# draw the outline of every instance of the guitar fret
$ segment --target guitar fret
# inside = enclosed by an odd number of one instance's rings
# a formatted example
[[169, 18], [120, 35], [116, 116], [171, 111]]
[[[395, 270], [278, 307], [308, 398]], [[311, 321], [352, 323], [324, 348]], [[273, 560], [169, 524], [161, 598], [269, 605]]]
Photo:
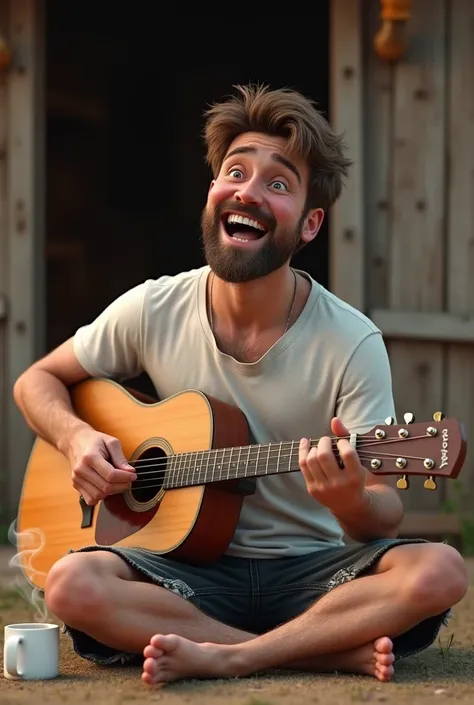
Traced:
[[222, 470], [225, 452], [225, 449], [220, 449], [216, 452], [221, 454], [220, 463], [217, 467], [218, 471], [218, 479], [222, 481]]
[[194, 454], [195, 457], [194, 462], [194, 473], [193, 473], [195, 480], [195, 484], [202, 484], [202, 480], [200, 476], [201, 468], [202, 467], [198, 464], [199, 462], [199, 455], [201, 454], [197, 450]]
[[215, 476], [217, 459], [217, 452], [215, 449], [213, 452], [214, 462], [213, 466], [211, 482], [215, 480]]
[[229, 480], [231, 477], [231, 463], [233, 448], [230, 449], [228, 464], [227, 479]]
[[192, 456], [192, 452], [188, 452], [187, 454], [188, 458], [187, 477], [187, 484], [190, 485], [192, 484]]
[[241, 467], [240, 465], [241, 461], [242, 447], [239, 447], [239, 451], [237, 461], [237, 477], [241, 471]]
[[265, 474], [268, 474], [268, 470], [270, 455], [271, 448], [272, 444], [270, 442], [267, 447], [267, 456], [266, 463]]
[[182, 454], [180, 454], [179, 467], [180, 482], [180, 486], [184, 486], [185, 482], [185, 477], [184, 464], [185, 456]]
[[259, 463], [259, 458], [261, 449], [261, 445], [259, 444], [257, 448], [257, 455], [255, 463], [255, 475], [259, 474], [258, 473]]

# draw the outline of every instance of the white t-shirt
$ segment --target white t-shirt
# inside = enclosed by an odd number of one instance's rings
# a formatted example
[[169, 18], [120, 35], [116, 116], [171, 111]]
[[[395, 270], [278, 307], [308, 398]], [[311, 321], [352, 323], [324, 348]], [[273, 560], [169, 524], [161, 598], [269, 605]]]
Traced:
[[[163, 399], [187, 389], [196, 389], [240, 408], [248, 419], [252, 443], [281, 442], [331, 435], [330, 420], [337, 415], [352, 433], [366, 432], [389, 416], [395, 416], [391, 376], [387, 352], [380, 331], [368, 318], [335, 296], [304, 273], [311, 283], [310, 295], [298, 320], [256, 363], [242, 363], [219, 350], [209, 325], [206, 303], [206, 282], [210, 269], [206, 266], [199, 269], [146, 281], [119, 297], [92, 322], [76, 331], [73, 347], [80, 363], [92, 377], [105, 377], [122, 381], [146, 372], [155, 386], [159, 398]], [[245, 497], [237, 529], [227, 552], [234, 556], [268, 558], [296, 555], [343, 544], [343, 532], [333, 515], [308, 494], [299, 471], [258, 478], [255, 493]]]

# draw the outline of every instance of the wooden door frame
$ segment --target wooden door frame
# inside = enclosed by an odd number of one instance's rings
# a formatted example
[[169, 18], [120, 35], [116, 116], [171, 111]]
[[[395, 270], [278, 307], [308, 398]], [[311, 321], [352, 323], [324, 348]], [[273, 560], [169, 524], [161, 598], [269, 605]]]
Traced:
[[[5, 266], [0, 272], [0, 316], [5, 319], [0, 334], [0, 390], [7, 430], [0, 438], [0, 460], [7, 476], [6, 490], [7, 504], [11, 515], [18, 502], [24, 470], [33, 438], [12, 398], [12, 389], [17, 376], [45, 351], [45, 262], [44, 253], [45, 231], [44, 69], [45, 59], [45, 0], [0, 0], [1, 29], [13, 49], [13, 61], [0, 88], [0, 111], [6, 118], [0, 121], [0, 253], [6, 253]], [[354, 162], [341, 198], [332, 210], [330, 222], [330, 287], [336, 294], [361, 310], [365, 309], [364, 263], [363, 121], [362, 0], [330, 0], [330, 109], [331, 121], [336, 130], [345, 133], [350, 155]]]
[[353, 163], [341, 197], [332, 208], [329, 228], [330, 244], [330, 269], [329, 278], [331, 290], [338, 296], [361, 311], [365, 311], [366, 303], [365, 283], [364, 190], [363, 156], [364, 152], [363, 129], [363, 33], [364, 9], [362, 0], [330, 0], [330, 120], [333, 127], [338, 133], [344, 133], [349, 155]]
[[45, 159], [44, 154], [45, 131], [44, 126], [44, 0], [0, 0], [0, 14], [1, 30], [12, 51], [12, 63], [4, 72], [0, 94], [0, 114], [4, 115], [5, 123], [0, 125], [0, 190], [0, 252], [5, 255], [3, 272], [0, 271], [0, 296], [4, 318], [0, 335], [0, 363], [2, 410], [6, 428], [0, 440], [0, 455], [3, 470], [4, 510], [1, 521], [14, 519], [24, 473], [33, 438], [13, 400], [12, 391], [15, 380], [28, 366], [44, 352], [45, 317], [44, 258]]

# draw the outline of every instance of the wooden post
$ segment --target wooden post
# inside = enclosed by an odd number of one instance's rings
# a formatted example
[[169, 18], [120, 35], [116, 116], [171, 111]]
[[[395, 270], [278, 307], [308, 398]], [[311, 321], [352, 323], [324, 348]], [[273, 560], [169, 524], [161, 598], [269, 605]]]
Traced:
[[8, 442], [8, 479], [7, 494], [9, 515], [15, 517], [25, 468], [33, 438], [12, 398], [12, 389], [16, 379], [44, 350], [44, 215], [44, 127], [43, 72], [44, 50], [43, 2], [39, 0], [9, 0], [9, 35], [13, 53], [13, 63], [8, 74], [7, 118], [8, 122], [7, 155], [7, 207], [8, 329], [7, 378], [6, 391]]
[[[6, 171], [7, 167], [7, 101], [8, 69], [0, 72], [0, 498], [0, 523], [5, 522], [6, 506], [6, 481], [7, 459], [7, 396], [8, 392], [7, 373], [7, 326], [6, 322], [8, 309], [7, 290], [8, 285], [7, 276], [7, 181]], [[9, 41], [8, 31], [9, 7], [9, 0], [0, 0], [0, 34], [5, 41]]]
[[[391, 262], [391, 275], [389, 285], [389, 306], [393, 311], [437, 313], [442, 311], [445, 280], [445, 207], [444, 198], [446, 185], [445, 118], [446, 91], [445, 22], [445, 0], [417, 0], [410, 24], [411, 41], [409, 55], [394, 68], [393, 140]], [[434, 411], [444, 411], [444, 352], [442, 343], [391, 340], [389, 348], [398, 414], [413, 412], [420, 419], [430, 419]], [[428, 492], [415, 477], [405, 497], [406, 507], [411, 510], [420, 507], [437, 511], [446, 486], [441, 482], [439, 492]]]
[[344, 133], [350, 157], [354, 163], [340, 200], [334, 205], [329, 217], [330, 247], [330, 288], [335, 294], [360, 310], [365, 309], [364, 238], [363, 142], [362, 117], [363, 105], [362, 88], [363, 82], [362, 51], [361, 0], [330, 0], [330, 121], [335, 131]]
[[[447, 308], [450, 313], [467, 319], [474, 314], [474, 210], [473, 191], [474, 177], [473, 166], [474, 144], [474, 89], [472, 75], [472, 68], [474, 60], [473, 32], [474, 24], [474, 5], [463, 0], [453, 0], [450, 4], [450, 20], [448, 45], [450, 52], [449, 63], [449, 92], [448, 99], [449, 131], [450, 181], [448, 185], [448, 219], [447, 266], [448, 270], [447, 293]], [[458, 415], [464, 422], [468, 440], [468, 459], [459, 478], [463, 496], [455, 500], [472, 516], [474, 505], [474, 456], [472, 449], [474, 425], [474, 335], [469, 345], [450, 344], [447, 349], [447, 409], [450, 414]], [[449, 493], [453, 492], [454, 486], [449, 486]]]

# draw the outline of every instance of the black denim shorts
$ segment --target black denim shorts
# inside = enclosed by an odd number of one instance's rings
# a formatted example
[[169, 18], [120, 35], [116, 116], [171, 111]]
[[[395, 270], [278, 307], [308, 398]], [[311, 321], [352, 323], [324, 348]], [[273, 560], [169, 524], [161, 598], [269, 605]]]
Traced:
[[[265, 633], [294, 618], [306, 610], [320, 598], [334, 588], [368, 573], [381, 556], [394, 546], [426, 542], [420, 539], [385, 539], [362, 545], [351, 545], [319, 550], [306, 555], [273, 559], [248, 559], [226, 556], [209, 566], [194, 566], [175, 561], [146, 550], [129, 548], [88, 546], [80, 551], [108, 550], [118, 555], [152, 583], [167, 589], [188, 600], [208, 616], [241, 630], [257, 634]], [[437, 637], [440, 627], [447, 622], [449, 611], [438, 616], [429, 618], [393, 640], [396, 660], [426, 649]], [[87, 635], [65, 625], [64, 631], [71, 636], [76, 652], [82, 657], [103, 665], [123, 663], [139, 663], [143, 658], [141, 654], [129, 654], [117, 651], [96, 641]]]

